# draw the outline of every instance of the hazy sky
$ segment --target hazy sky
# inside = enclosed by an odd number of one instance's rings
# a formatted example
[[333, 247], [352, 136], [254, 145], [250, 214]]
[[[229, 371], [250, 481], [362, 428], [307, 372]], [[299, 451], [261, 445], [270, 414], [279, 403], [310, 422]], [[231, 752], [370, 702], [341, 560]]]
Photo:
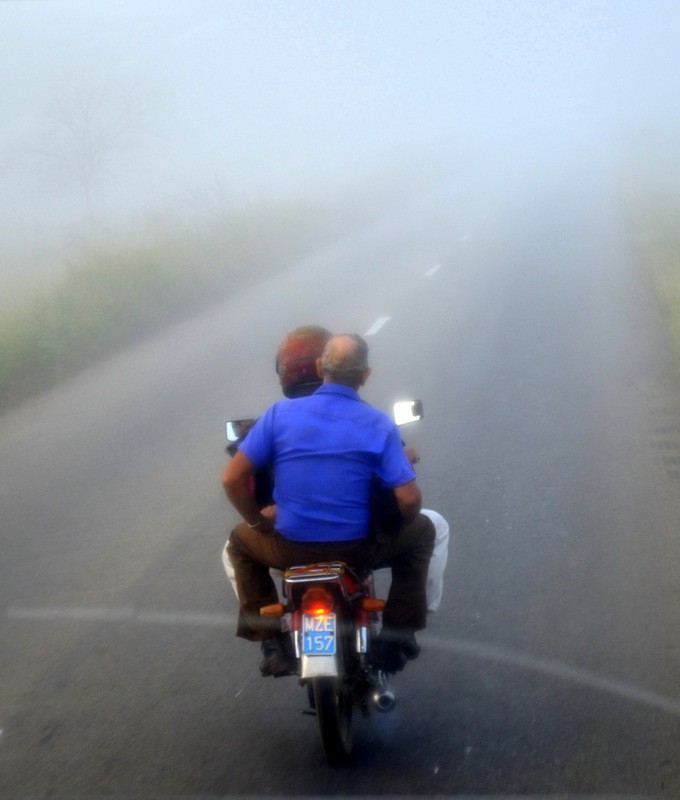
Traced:
[[574, 0], [328, 1], [129, 0], [0, 1], [0, 169], [4, 222], [42, 225], [41, 220], [79, 213], [76, 187], [47, 170], [32, 150], [49, 132], [49, 110], [56, 99], [92, 92], [133, 107], [137, 122], [96, 187], [101, 207], [131, 214], [217, 180], [231, 192], [252, 195], [322, 186], [389, 161], [419, 159], [424, 153], [485, 153], [522, 164], [538, 157], [561, 159], [585, 147], [608, 148], [609, 142], [638, 128], [680, 129], [680, 4], [675, 0]]

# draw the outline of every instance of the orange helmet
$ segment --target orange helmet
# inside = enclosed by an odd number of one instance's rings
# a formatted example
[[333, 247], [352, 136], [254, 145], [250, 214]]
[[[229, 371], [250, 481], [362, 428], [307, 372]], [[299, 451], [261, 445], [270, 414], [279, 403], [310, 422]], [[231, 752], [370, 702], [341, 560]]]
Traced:
[[321, 355], [326, 344], [332, 335], [327, 329], [317, 326], [301, 326], [289, 332], [279, 346], [276, 356], [276, 369], [284, 395], [289, 398], [296, 398], [311, 394], [321, 385], [322, 380], [318, 375], [316, 367], [316, 361]]

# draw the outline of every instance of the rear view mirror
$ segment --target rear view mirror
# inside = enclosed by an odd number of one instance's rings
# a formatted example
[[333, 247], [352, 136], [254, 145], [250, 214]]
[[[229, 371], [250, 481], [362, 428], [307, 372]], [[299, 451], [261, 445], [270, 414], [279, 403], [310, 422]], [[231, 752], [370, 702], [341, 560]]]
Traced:
[[423, 416], [423, 405], [421, 400], [411, 401], [401, 401], [394, 404], [393, 410], [393, 414], [395, 422], [399, 426], [412, 422], [420, 420]]
[[242, 419], [240, 420], [234, 420], [226, 422], [225, 429], [226, 438], [228, 442], [236, 442], [244, 436], [248, 432], [255, 422], [255, 419]]

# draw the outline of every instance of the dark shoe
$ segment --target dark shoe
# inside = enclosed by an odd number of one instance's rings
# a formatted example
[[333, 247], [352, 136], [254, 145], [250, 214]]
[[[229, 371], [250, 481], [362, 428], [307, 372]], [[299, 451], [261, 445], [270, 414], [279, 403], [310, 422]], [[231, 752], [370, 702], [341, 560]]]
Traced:
[[418, 657], [420, 649], [413, 632], [399, 631], [382, 631], [374, 642], [371, 659], [374, 666], [384, 672], [393, 673], [403, 670], [408, 660], [412, 660]]
[[296, 664], [291, 637], [288, 633], [281, 633], [262, 641], [261, 646], [263, 657], [260, 666], [260, 670], [263, 677], [271, 676], [280, 677], [295, 674], [296, 670]]
[[378, 638], [374, 643], [371, 661], [374, 667], [383, 672], [392, 674], [402, 670], [407, 662], [407, 658], [398, 646], [396, 642]]
[[402, 634], [398, 641], [402, 651], [408, 660], [415, 660], [419, 655], [421, 649], [416, 640], [415, 634], [412, 632]]

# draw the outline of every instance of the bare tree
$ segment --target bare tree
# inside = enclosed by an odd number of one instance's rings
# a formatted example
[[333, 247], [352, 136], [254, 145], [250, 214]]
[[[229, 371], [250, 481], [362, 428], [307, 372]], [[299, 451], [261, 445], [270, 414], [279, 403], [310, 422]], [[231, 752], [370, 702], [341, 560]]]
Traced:
[[96, 219], [94, 196], [97, 185], [125, 151], [129, 150], [142, 129], [143, 108], [140, 98], [129, 93], [113, 92], [98, 88], [91, 88], [58, 98], [48, 108], [46, 117], [47, 125], [35, 150], [53, 181], [75, 184], [82, 195], [88, 220], [92, 227]]

